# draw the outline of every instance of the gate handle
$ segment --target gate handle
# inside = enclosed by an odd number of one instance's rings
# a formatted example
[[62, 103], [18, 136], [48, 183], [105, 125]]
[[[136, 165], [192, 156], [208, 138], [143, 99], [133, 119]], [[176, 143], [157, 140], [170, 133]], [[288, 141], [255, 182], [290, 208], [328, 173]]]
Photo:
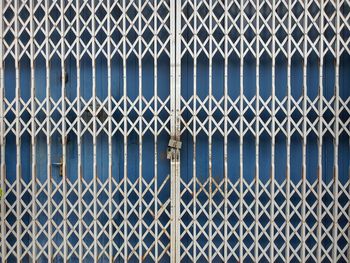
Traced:
[[52, 165], [60, 167], [59, 168], [59, 175], [62, 176], [63, 174], [63, 163], [62, 158], [60, 158], [60, 162], [56, 163], [52, 163]]

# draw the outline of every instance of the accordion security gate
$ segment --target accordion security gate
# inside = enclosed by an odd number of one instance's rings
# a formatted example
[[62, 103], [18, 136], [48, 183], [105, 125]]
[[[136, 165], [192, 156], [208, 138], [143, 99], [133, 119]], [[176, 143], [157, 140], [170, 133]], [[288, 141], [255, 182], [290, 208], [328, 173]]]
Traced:
[[11, 0], [1, 2], [0, 94], [1, 164], [1, 261], [9, 261], [177, 261], [348, 262], [350, 257], [350, 185], [349, 181], [350, 129], [350, 2], [338, 0], [292, 0], [216, 1], [212, 0], [88, 1]]

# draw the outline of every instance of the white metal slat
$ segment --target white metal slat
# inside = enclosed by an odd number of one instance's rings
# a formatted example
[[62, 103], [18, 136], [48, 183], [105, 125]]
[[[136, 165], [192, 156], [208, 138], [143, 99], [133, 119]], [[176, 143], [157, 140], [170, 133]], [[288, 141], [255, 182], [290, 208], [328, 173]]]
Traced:
[[[6, 238], [5, 231], [6, 233], [5, 224], [5, 216], [6, 212], [5, 211], [6, 207], [5, 202], [6, 180], [5, 159], [5, 138], [4, 115], [4, 65], [3, 60], [4, 54], [3, 56], [4, 51], [3, 42], [3, 31], [4, 26], [3, 23], [3, 19], [1, 19], [0, 24], [0, 43], [1, 41], [0, 49], [0, 112], [1, 116], [0, 125], [0, 140], [1, 162], [0, 166], [1, 178], [1, 188], [2, 194], [0, 202], [1, 204], [1, 237], [2, 235], [1, 242], [1, 258], [4, 258], [6, 255]], [[0, 11], [1, 17], [3, 14], [4, 6], [4, 2], [1, 0], [0, 7]]]
[[[170, 128], [171, 130], [170, 134], [175, 137], [175, 141], [180, 137], [179, 128], [180, 123], [178, 122], [179, 114], [178, 100], [180, 99], [179, 82], [181, 79], [180, 64], [179, 66], [180, 60], [181, 48], [179, 48], [179, 38], [180, 32], [178, 31], [181, 27], [179, 26], [181, 17], [181, 2], [179, 0], [175, 1], [170, 1], [170, 10], [174, 10], [170, 14], [171, 17], [170, 22], [171, 34], [170, 39], [171, 43], [170, 48], [170, 73], [171, 77], [170, 84], [170, 97], [171, 119]], [[171, 221], [170, 244], [170, 258], [171, 262], [180, 262], [180, 245], [178, 241], [180, 234], [180, 220], [179, 216], [180, 206], [180, 186], [179, 165], [180, 153], [178, 149], [172, 155], [170, 161], [170, 170], [171, 180], [170, 178], [171, 188], [170, 198], [171, 206], [171, 216], [170, 221]]]
[[[157, 240], [159, 239], [159, 233], [158, 226], [159, 222], [158, 205], [158, 152], [158, 146], [157, 133], [154, 136], [154, 165], [155, 169], [154, 178], [154, 197], [155, 201], [154, 208], [154, 232], [155, 236], [154, 239]], [[154, 108], [155, 112], [158, 112], [158, 66], [157, 62], [158, 58], [158, 47], [157, 42], [155, 37], [154, 39], [154, 50], [153, 48], [154, 56], [154, 80], [153, 78], [154, 84]], [[157, 1], [155, 0], [153, 2], [154, 9], [153, 18], [153, 25], [155, 32], [158, 32], [157, 17]], [[155, 246], [154, 257], [154, 261], [158, 261], [159, 255], [158, 243], [156, 242]], [[155, 116], [154, 129], [156, 131], [158, 131], [158, 118], [159, 117]]]
[[339, 0], [335, 0], [335, 13], [336, 18], [335, 32], [335, 85], [334, 92], [335, 100], [334, 119], [335, 117], [334, 126], [334, 164], [333, 187], [333, 196], [334, 200], [333, 211], [332, 239], [333, 237], [332, 248], [332, 261], [335, 262], [339, 260], [338, 251], [338, 223], [339, 219], [338, 214], [339, 205], [338, 201], [339, 181], [339, 168], [338, 163], [339, 155], [339, 95], [339, 74], [340, 52], [340, 43], [339, 38], [340, 34], [339, 29], [339, 17], [340, 13], [339, 4]]
[[[323, 128], [322, 121], [318, 121], [318, 169], [317, 174], [318, 172], [317, 196], [317, 231], [317, 263], [322, 261], [321, 255], [322, 251], [321, 249], [322, 239], [322, 226], [321, 228], [322, 220], [322, 191], [323, 187], [322, 176], [323, 175], [322, 168], [322, 162], [323, 156], [322, 158], [323, 138]], [[324, 58], [323, 53], [324, 33], [323, 26], [324, 20], [323, 5], [324, 1], [322, 0], [320, 2], [320, 20], [319, 25], [320, 31], [319, 54], [320, 59], [319, 66], [319, 86], [318, 91], [319, 95], [318, 100], [318, 110], [320, 118], [321, 118], [323, 110], [323, 70]]]
[[[123, 23], [122, 27], [123, 37], [122, 35], [123, 41], [122, 55], [123, 57], [123, 111], [124, 115], [123, 120], [123, 141], [124, 149], [123, 164], [124, 168], [123, 181], [123, 187], [124, 193], [128, 192], [127, 165], [127, 149], [128, 151], [127, 142], [127, 118], [126, 114], [127, 110], [127, 92], [126, 61], [126, 20], [125, 15], [123, 15]], [[128, 259], [128, 243], [127, 220], [128, 216], [127, 209], [127, 195], [125, 193], [123, 203], [124, 209], [123, 221], [124, 231], [124, 260]], [[123, 0], [122, 5], [123, 3], [123, 14], [127, 14], [126, 13], [126, 2], [127, 1]]]
[[143, 222], [142, 224], [143, 218], [142, 214], [143, 212], [142, 205], [143, 191], [143, 187], [142, 168], [143, 162], [142, 158], [143, 154], [143, 134], [142, 115], [141, 115], [143, 107], [142, 102], [143, 95], [142, 88], [142, 39], [141, 35], [142, 29], [142, 1], [138, 0], [137, 7], [137, 17], [138, 15], [137, 22], [138, 26], [137, 27], [138, 33], [137, 42], [138, 56], [137, 54], [138, 66], [138, 112], [139, 110], [138, 124], [139, 134], [138, 138], [139, 150], [138, 148], [139, 154], [138, 177], [138, 236], [138, 257], [140, 262], [142, 258], [143, 244]]
[[[47, 207], [48, 229], [47, 233], [49, 237], [51, 237], [53, 232], [52, 221], [52, 180], [51, 182], [52, 174], [52, 170], [51, 161], [52, 163], [51, 154], [51, 122], [50, 118], [51, 108], [51, 104], [50, 73], [50, 49], [49, 38], [50, 26], [49, 17], [47, 14], [45, 17], [45, 64], [46, 72], [45, 70], [46, 78], [46, 129], [47, 151]], [[48, 250], [47, 256], [50, 261], [53, 257], [53, 251], [52, 239], [48, 238], [48, 246], [47, 250]], [[45, 0], [45, 13], [48, 13], [50, 8], [49, 0]]]
[[31, 98], [31, 150], [32, 152], [31, 159], [32, 165], [31, 163], [32, 183], [32, 215], [31, 213], [32, 219], [32, 257], [35, 261], [37, 258], [37, 253], [36, 249], [37, 245], [37, 224], [35, 223], [37, 219], [37, 193], [36, 189], [37, 185], [36, 174], [36, 124], [35, 120], [36, 104], [35, 95], [36, 97], [35, 90], [35, 62], [34, 57], [35, 53], [34, 48], [34, 4], [32, 1], [30, 4], [30, 55], [31, 55], [30, 60], [30, 68], [31, 68], [30, 72], [31, 78], [30, 76]]
[[228, 8], [229, 8], [228, 4], [228, 0], [225, 0], [224, 13], [224, 30], [225, 34], [224, 45], [224, 54], [225, 58], [224, 63], [224, 116], [225, 114], [224, 121], [224, 182], [224, 239], [224, 261], [227, 262], [228, 258], [228, 228], [227, 224], [228, 218], [228, 178], [228, 148], [227, 150], [228, 138], [227, 134], [228, 132]]
[[61, 76], [61, 96], [62, 118], [61, 136], [62, 150], [62, 171], [63, 193], [63, 201], [62, 199], [63, 205], [63, 259], [65, 262], [68, 258], [67, 245], [67, 237], [66, 239], [68, 233], [67, 228], [67, 209], [68, 211], [67, 204], [67, 153], [66, 144], [67, 140], [66, 129], [66, 81], [66, 75], [65, 62], [66, 58], [65, 41], [65, 12], [66, 4], [65, 0], [60, 0], [60, 25], [59, 25], [61, 32], [60, 44], [61, 48], [60, 50]]
[[300, 257], [302, 262], [306, 261], [305, 260], [305, 224], [306, 218], [305, 213], [306, 206], [305, 202], [306, 194], [306, 184], [307, 172], [306, 167], [306, 163], [307, 131], [307, 121], [306, 116], [307, 112], [307, 91], [308, 93], [307, 84], [307, 65], [308, 61], [307, 46], [307, 22], [308, 17], [307, 15], [308, 5], [308, 1], [304, 1], [303, 30], [303, 85], [302, 98], [303, 102], [302, 106], [303, 116], [303, 125], [302, 130], [303, 136], [302, 134], [303, 139], [302, 152], [302, 173], [301, 177], [302, 183], [301, 197], [302, 195], [301, 214], [302, 212], [301, 219], [302, 223], [301, 228], [301, 253]]
[[[197, 218], [197, 180], [196, 167], [197, 163], [196, 160], [196, 133], [197, 129], [196, 122], [193, 122], [193, 191], [193, 218]], [[194, 52], [193, 59], [193, 101], [194, 117], [196, 116], [197, 112], [197, 52]], [[197, 11], [198, 13], [197, 5], [197, 1], [195, 1], [194, 4], [194, 31], [197, 37]], [[197, 261], [197, 247], [195, 242], [193, 245], [193, 261]], [[198, 224], [194, 223], [193, 229], [193, 235], [196, 240], [197, 237], [197, 225]], [[197, 39], [195, 36], [194, 41], [194, 47], [196, 51], [197, 49]]]
[[[260, 124], [259, 126], [260, 120], [258, 113], [256, 117], [255, 134], [255, 153], [256, 157], [255, 162], [255, 201], [254, 199], [255, 204], [254, 215], [255, 219], [254, 236], [255, 240], [254, 243], [254, 260], [258, 263], [259, 255], [259, 208], [258, 198], [259, 194], [259, 175], [260, 177], [259, 168], [259, 153], [260, 131]], [[256, 74], [255, 79], [256, 77], [256, 113], [260, 112], [260, 84], [259, 86], [260, 78], [259, 72], [260, 70], [260, 47], [259, 43], [260, 39], [259, 37], [260, 23], [260, 17], [259, 13], [256, 17]], [[260, 1], [258, 0], [256, 4], [256, 9], [260, 9]]]
[[112, 95], [112, 88], [111, 79], [112, 75], [111, 66], [111, 24], [110, 20], [111, 12], [111, 4], [110, 0], [107, 0], [107, 18], [108, 16], [107, 23], [107, 65], [108, 71], [107, 75], [108, 81], [108, 240], [109, 238], [108, 245], [108, 257], [113, 259], [113, 226], [112, 219], [113, 221], [112, 212], [112, 198], [113, 192], [112, 188], [113, 182], [112, 184], [113, 173], [112, 168], [113, 170], [112, 161], [113, 163], [112, 148], [112, 99], [111, 101]]
[[[291, 192], [291, 160], [290, 156], [291, 148], [291, 40], [292, 36], [291, 34], [292, 20], [291, 15], [292, 17], [292, 6], [291, 2], [288, 2], [288, 22], [287, 53], [287, 107], [287, 138], [286, 153], [287, 157], [286, 163], [287, 161], [286, 168], [286, 213], [286, 228], [285, 232], [286, 240], [290, 240], [290, 208], [291, 204], [290, 200]], [[289, 262], [290, 260], [290, 244], [288, 241], [286, 244], [285, 255], [286, 261]]]
[[209, 223], [208, 236], [208, 256], [207, 261], [212, 262], [212, 249], [213, 237], [212, 239], [213, 233], [213, 207], [212, 209], [213, 203], [213, 195], [212, 197], [213, 189], [213, 178], [212, 174], [213, 170], [212, 163], [212, 100], [213, 96], [212, 85], [212, 70], [213, 64], [212, 66], [213, 52], [213, 34], [212, 30], [213, 26], [212, 19], [213, 15], [212, 4], [212, 0], [210, 0], [208, 4], [209, 4], [209, 53], [209, 59], [208, 80], [209, 84], [208, 89], [208, 94], [209, 98], [208, 103], [208, 114], [209, 114], [208, 118], [209, 122], [208, 129], [208, 165], [209, 187], [209, 198], [208, 219]]
[[92, 54], [91, 58], [92, 62], [92, 107], [93, 117], [92, 115], [93, 123], [92, 121], [93, 129], [93, 162], [92, 166], [93, 172], [93, 197], [94, 195], [93, 202], [93, 238], [94, 240], [93, 245], [93, 257], [95, 260], [99, 258], [97, 244], [98, 240], [97, 235], [98, 235], [97, 222], [98, 218], [97, 217], [97, 198], [98, 200], [97, 191], [98, 184], [97, 163], [97, 144], [96, 109], [96, 98], [97, 100], [96, 91], [96, 34], [95, 15], [96, 17], [95, 8], [95, 1], [93, 0], [91, 2], [91, 12], [92, 20], [91, 24], [92, 44], [92, 48], [91, 52]]
[[272, 44], [271, 57], [272, 61], [271, 68], [271, 85], [272, 83], [271, 92], [271, 156], [270, 193], [270, 198], [271, 202], [270, 207], [270, 237], [269, 235], [270, 241], [270, 247], [269, 256], [270, 256], [269, 260], [274, 263], [275, 259], [275, 200], [275, 181], [276, 183], [275, 176], [275, 154], [276, 132], [276, 118], [275, 114], [276, 100], [275, 71], [276, 59], [276, 34], [275, 32], [276, 28], [275, 21], [276, 9], [275, 0], [272, 0], [271, 8], [272, 12], [271, 38]]
[[[81, 122], [78, 118], [77, 125], [77, 159], [78, 191], [78, 221], [79, 219], [78, 226], [78, 253], [80, 261], [82, 261], [83, 255], [83, 207], [82, 198], [83, 186], [82, 163], [82, 157], [81, 136], [82, 138], [81, 131]], [[80, 91], [81, 83], [80, 57], [80, 47], [79, 43], [80, 39], [80, 20], [79, 16], [80, 12], [80, 1], [76, 1], [76, 33], [77, 31], [76, 38], [76, 55], [77, 85], [76, 89], [77, 95], [77, 114], [79, 119], [81, 115], [81, 95]]]
[[21, 259], [21, 253], [22, 249], [20, 240], [22, 235], [21, 230], [22, 230], [20, 217], [21, 219], [21, 178], [22, 180], [21, 173], [21, 139], [20, 135], [21, 131], [20, 114], [21, 109], [20, 94], [20, 78], [19, 61], [20, 57], [19, 44], [19, 17], [18, 19], [19, 13], [19, 1], [15, 0], [14, 6], [15, 8], [15, 48], [15, 86], [16, 100], [15, 98], [16, 110], [15, 114], [16, 122], [16, 129], [15, 127], [16, 133], [16, 193], [16, 242], [16, 254], [19, 259]]
[[244, 188], [243, 190], [244, 185], [243, 170], [244, 169], [243, 164], [243, 147], [244, 139], [243, 132], [244, 126], [243, 128], [244, 120], [243, 113], [244, 91], [244, 80], [243, 76], [244, 72], [244, 57], [243, 52], [244, 40], [242, 36], [244, 35], [243, 17], [244, 11], [243, 4], [244, 6], [244, 0], [239, 0], [239, 32], [240, 36], [239, 41], [239, 220], [239, 246], [238, 261], [243, 262], [243, 228], [243, 194]]

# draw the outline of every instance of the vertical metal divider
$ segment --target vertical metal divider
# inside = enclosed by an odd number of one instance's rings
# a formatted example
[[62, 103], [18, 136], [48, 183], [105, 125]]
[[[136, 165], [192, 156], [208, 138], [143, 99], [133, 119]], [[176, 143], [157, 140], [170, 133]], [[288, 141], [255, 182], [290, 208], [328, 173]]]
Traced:
[[[2, 192], [2, 196], [0, 197], [1, 211], [0, 210], [1, 216], [1, 249], [1, 260], [4, 261], [6, 257], [6, 238], [5, 231], [6, 233], [5, 216], [6, 212], [5, 211], [6, 207], [5, 202], [6, 194], [5, 196], [6, 190], [6, 179], [5, 156], [5, 134], [4, 111], [4, 100], [5, 96], [4, 91], [4, 46], [3, 42], [4, 36], [3, 38], [4, 30], [3, 19], [0, 19], [0, 154], [1, 158], [0, 162], [0, 188]], [[0, 1], [0, 15], [3, 16], [3, 9], [4, 1]]]
[[275, 202], [275, 143], [276, 131], [275, 126], [276, 122], [275, 109], [276, 98], [275, 89], [275, 67], [276, 59], [275, 46], [276, 42], [275, 29], [275, 12], [276, 14], [275, 5], [275, 0], [272, 0], [272, 23], [271, 27], [272, 41], [272, 48], [271, 55], [272, 59], [271, 72], [271, 82], [272, 86], [271, 95], [271, 154], [270, 189], [270, 234], [270, 257], [269, 259], [271, 263], [275, 261]]
[[[170, 110], [171, 114], [170, 119], [170, 136], [175, 135], [175, 113], [176, 105], [175, 107], [176, 71], [176, 66], [177, 61], [175, 51], [176, 53], [176, 16], [175, 10], [176, 6], [175, 1], [171, 1], [170, 5], [170, 30], [171, 28], [170, 51]], [[171, 158], [170, 163], [170, 197], [171, 201], [170, 208], [171, 206], [170, 217], [171, 222], [170, 243], [170, 259], [172, 263], [176, 262], [176, 225], [176, 200], [175, 185], [176, 181], [175, 178], [176, 174], [175, 169], [175, 164], [173, 158]], [[176, 3], [179, 4], [181, 0], [177, 0]]]
[[[180, 111], [181, 93], [181, 18], [181, 0], [177, 0], [175, 1], [171, 1], [170, 16], [171, 31], [170, 50], [170, 70], [171, 82], [170, 86], [171, 116], [171, 122], [170, 137], [178, 141], [180, 140], [180, 135], [181, 131], [180, 127], [181, 121]], [[171, 182], [171, 230], [170, 239], [171, 243], [170, 248], [170, 252], [171, 262], [180, 262], [180, 186], [180, 150], [176, 148], [172, 153], [170, 162]]]
[[332, 214], [333, 214], [332, 237], [333, 241], [332, 254], [332, 261], [335, 262], [337, 261], [338, 247], [338, 222], [339, 220], [338, 211], [339, 177], [339, 167], [338, 163], [339, 159], [339, 96], [340, 98], [339, 89], [339, 81], [340, 47], [340, 23], [339, 25], [340, 20], [339, 15], [340, 17], [340, 0], [335, 0], [335, 17], [336, 21], [335, 30], [336, 35], [335, 36], [335, 81], [334, 94], [335, 98], [334, 105], [334, 119], [335, 119], [333, 128], [334, 132], [334, 150], [333, 181], [333, 191], [332, 189], [333, 197], [333, 209]]
[[255, 121], [255, 193], [254, 191], [255, 196], [254, 221], [255, 219], [254, 234], [255, 239], [254, 243], [254, 258], [255, 262], [259, 262], [259, 185], [260, 181], [259, 176], [260, 178], [259, 167], [259, 150], [260, 138], [259, 140], [260, 132], [260, 113], [259, 115], [260, 107], [260, 74], [259, 76], [260, 68], [260, 14], [259, 10], [260, 6], [260, 2], [261, 1], [257, 0], [256, 5], [256, 33], [255, 31], [256, 37], [256, 51], [255, 49], [256, 57], [256, 74], [255, 78], [256, 82], [256, 92], [255, 97], [256, 95], [255, 116], [256, 120]]
[[213, 55], [212, 51], [213, 41], [212, 31], [213, 23], [212, 19], [213, 17], [213, 6], [212, 0], [209, 0], [209, 48], [208, 57], [209, 61], [208, 84], [208, 110], [209, 114], [208, 119], [208, 160], [209, 192], [209, 211], [208, 215], [209, 225], [209, 232], [208, 261], [212, 263], [212, 257], [213, 241], [212, 237], [213, 233], [212, 234], [213, 228], [213, 220], [212, 216], [213, 212], [213, 198], [212, 194], [213, 190], [212, 188], [213, 184], [212, 171], [212, 124], [213, 120], [212, 115], [212, 100], [213, 96], [212, 91], [212, 65]]
[[158, 152], [158, 82], [158, 64], [157, 66], [158, 60], [158, 53], [157, 49], [158, 47], [157, 42], [158, 28], [157, 23], [158, 15], [157, 17], [158, 5], [157, 0], [153, 0], [153, 25], [154, 31], [156, 35], [153, 36], [153, 44], [154, 42], [153, 52], [154, 74], [153, 72], [154, 88], [154, 110], [155, 114], [154, 119], [154, 247], [155, 245], [154, 252], [154, 261], [157, 262], [159, 261], [158, 243], [159, 237], [158, 222], [159, 224], [158, 203], [158, 156], [157, 158]]
[[96, 125], [97, 127], [96, 118], [96, 98], [97, 100], [96, 91], [96, 40], [95, 9], [95, 0], [91, 0], [92, 30], [92, 50], [91, 54], [92, 72], [92, 101], [93, 111], [92, 109], [93, 115], [92, 120], [93, 128], [93, 196], [94, 194], [93, 203], [93, 216], [94, 220], [93, 225], [93, 240], [94, 238], [93, 246], [93, 250], [94, 260], [98, 260], [98, 248], [97, 241], [98, 243], [97, 215], [98, 211], [97, 204], [98, 183], [97, 164], [97, 132]]
[[122, 13], [123, 19], [122, 25], [123, 31], [123, 45], [122, 49], [123, 59], [123, 152], [123, 182], [123, 186], [124, 198], [123, 202], [124, 208], [123, 224], [124, 230], [124, 262], [128, 262], [128, 226], [127, 222], [128, 216], [128, 208], [127, 210], [128, 202], [127, 197], [128, 189], [127, 166], [127, 149], [128, 151], [127, 142], [127, 101], [127, 91], [126, 60], [127, 53], [126, 50], [126, 14], [127, 16], [126, 0], [123, 0], [122, 5], [123, 9]]
[[137, 44], [138, 50], [137, 54], [138, 64], [138, 139], [139, 151], [138, 155], [139, 159], [138, 174], [138, 199], [139, 197], [138, 204], [138, 254], [139, 262], [143, 261], [142, 260], [143, 236], [143, 201], [142, 203], [143, 195], [143, 183], [142, 162], [143, 154], [142, 156], [143, 149], [142, 145], [143, 141], [143, 131], [142, 120], [143, 116], [142, 111], [143, 110], [142, 103], [143, 99], [142, 90], [142, 0], [138, 0], [137, 21], [138, 26], [137, 27], [138, 31]]
[[67, 175], [67, 150], [66, 119], [66, 84], [65, 53], [65, 23], [64, 15], [66, 6], [65, 4], [65, 0], [61, 0], [60, 13], [61, 26], [60, 30], [61, 36], [61, 91], [62, 123], [61, 122], [62, 127], [61, 133], [62, 149], [62, 173], [63, 195], [63, 200], [62, 198], [63, 207], [63, 260], [67, 260], [68, 253], [67, 249], [67, 241], [66, 237], [68, 232], [67, 231], [67, 180], [68, 182]]
[[[197, 164], [196, 157], [196, 152], [197, 146], [196, 148], [197, 134], [197, 55], [197, 26], [197, 0], [194, 0], [194, 35], [193, 66], [193, 115], [194, 113], [193, 120], [193, 236], [195, 241], [197, 238], [197, 220], [196, 222], [197, 216], [197, 175], [196, 168]], [[197, 260], [197, 242], [193, 242], [193, 261], [196, 262]]]
[[303, 71], [302, 104], [303, 117], [302, 128], [302, 176], [301, 181], [302, 179], [301, 190], [301, 240], [300, 257], [302, 262], [306, 261], [305, 260], [305, 243], [306, 235], [305, 231], [306, 225], [305, 227], [306, 213], [306, 187], [307, 181], [306, 183], [307, 171], [306, 159], [307, 149], [307, 97], [307, 65], [308, 61], [307, 57], [308, 55], [307, 40], [307, 21], [308, 17], [307, 13], [308, 7], [308, 0], [304, 0], [303, 23]]
[[[291, 59], [292, 54], [291, 49], [291, 43], [292, 37], [291, 32], [292, 24], [291, 19], [292, 19], [291, 15], [292, 11], [292, 0], [288, 0], [288, 17], [287, 40], [287, 106], [286, 113], [287, 117], [286, 132], [287, 136], [286, 141], [286, 212], [285, 210], [286, 218], [286, 225], [285, 232], [286, 240], [290, 240], [290, 228], [291, 224], [290, 219], [290, 208], [291, 204], [290, 199], [290, 190], [291, 182], [290, 173], [291, 169], [290, 164], [291, 140]], [[285, 253], [285, 258], [286, 262], [290, 262], [290, 242], [286, 242]]]
[[317, 253], [316, 257], [318, 263], [322, 263], [322, 200], [323, 178], [323, 159], [322, 155], [323, 141], [323, 120], [322, 116], [323, 112], [323, 79], [324, 77], [323, 72], [324, 60], [323, 56], [324, 48], [324, 13], [323, 7], [324, 1], [320, 0], [320, 19], [319, 26], [320, 30], [319, 51], [319, 76], [318, 99], [318, 152], [318, 156], [317, 191]]
[[[176, 81], [175, 79], [176, 85], [176, 97], [175, 95], [176, 103], [175, 121], [176, 129], [176, 140], [180, 142], [181, 128], [181, 0], [180, 0], [176, 7], [177, 8], [176, 19]], [[176, 239], [177, 243], [176, 250], [176, 261], [180, 262], [180, 240], [180, 207], [181, 203], [180, 201], [181, 197], [180, 192], [181, 174], [180, 167], [180, 149], [177, 148], [176, 150], [175, 163], [176, 161], [175, 169], [176, 185], [175, 183], [176, 189]]]
[[[45, 66], [46, 70], [45, 75], [46, 73], [46, 132], [47, 154], [47, 200], [48, 206], [47, 210], [48, 224], [48, 246], [47, 251], [48, 249], [48, 262], [52, 262], [53, 258], [52, 243], [52, 186], [52, 177], [51, 154], [51, 107], [50, 84], [50, 42], [49, 38], [50, 32], [50, 26], [49, 15], [46, 15], [45, 20]], [[45, 0], [45, 13], [48, 14], [50, 9], [49, 0]]]
[[32, 164], [31, 168], [32, 176], [32, 237], [32, 255], [33, 261], [37, 260], [36, 256], [37, 238], [37, 226], [36, 222], [37, 220], [36, 216], [37, 211], [36, 202], [37, 202], [36, 195], [37, 179], [36, 181], [36, 106], [35, 83], [35, 61], [34, 38], [34, 1], [30, 1], [30, 62], [30, 74], [31, 78], [30, 82], [31, 92], [31, 154], [32, 154], [31, 158]]
[[224, 3], [224, 239], [224, 243], [223, 247], [224, 253], [224, 262], [228, 262], [228, 224], [227, 226], [228, 220], [228, 180], [229, 182], [228, 175], [228, 117], [229, 119], [228, 112], [228, 64], [228, 37], [229, 39], [228, 32], [228, 8], [229, 10], [228, 1], [230, 0], [225, 0]]
[[112, 189], [113, 185], [113, 167], [112, 162], [113, 164], [112, 147], [113, 147], [112, 142], [112, 131], [113, 133], [112, 126], [112, 89], [111, 76], [112, 78], [111, 61], [111, 1], [107, 0], [107, 60], [107, 77], [108, 101], [107, 99], [108, 107], [108, 240], [109, 238], [108, 244], [108, 248], [109, 248], [108, 252], [109, 262], [113, 263], [113, 213], [112, 209], [113, 191]]
[[62, 152], [62, 173], [63, 195], [62, 201], [63, 205], [63, 260], [66, 261], [68, 255], [67, 238], [66, 240], [67, 234], [67, 175], [66, 166], [67, 162], [67, 158], [66, 153], [67, 155], [66, 144], [67, 140], [66, 131], [66, 88], [65, 81], [66, 83], [65, 54], [65, 10], [66, 6], [65, 4], [65, 0], [60, 0], [60, 22], [61, 22], [60, 26], [61, 40], [60, 38], [61, 44], [60, 56], [61, 64], [61, 104], [62, 110], [61, 112], [62, 116], [61, 125], [62, 131], [61, 129]]
[[19, 0], [15, 0], [15, 41], [15, 74], [16, 78], [15, 83], [15, 96], [16, 112], [15, 116], [16, 120], [16, 129], [15, 127], [16, 133], [16, 220], [16, 247], [17, 259], [21, 260], [22, 253], [21, 248], [21, 242], [20, 242], [22, 234], [21, 231], [21, 182], [22, 178], [21, 173], [21, 137], [20, 108], [21, 105], [20, 100], [20, 71], [19, 58], [20, 54], [19, 49], [19, 24], [18, 26], [19, 20]]
[[244, 85], [243, 80], [244, 80], [243, 76], [244, 72], [244, 41], [243, 39], [244, 35], [243, 31], [244, 27], [244, 21], [243, 23], [244, 15], [244, 0], [240, 0], [240, 19], [239, 17], [240, 22], [239, 29], [240, 35], [239, 46], [240, 68], [239, 79], [240, 77], [239, 92], [239, 254], [239, 262], [243, 262], [244, 258], [243, 247], [243, 203], [244, 201], [243, 196], [244, 188], [243, 190], [244, 185], [243, 170], [243, 148], [244, 134], [243, 136], [244, 129], [243, 125], [244, 125], [243, 109], [244, 95]]
[[78, 185], [78, 229], [78, 241], [79, 253], [78, 251], [79, 258], [79, 262], [83, 262], [83, 196], [82, 198], [83, 190], [83, 182], [82, 159], [82, 149], [81, 142], [82, 138], [81, 129], [81, 93], [80, 88], [81, 88], [80, 55], [81, 57], [80, 50], [80, 0], [77, 0], [76, 3], [76, 63], [77, 85], [76, 89], [77, 95], [76, 101], [77, 99], [77, 169], [78, 177], [77, 175]]

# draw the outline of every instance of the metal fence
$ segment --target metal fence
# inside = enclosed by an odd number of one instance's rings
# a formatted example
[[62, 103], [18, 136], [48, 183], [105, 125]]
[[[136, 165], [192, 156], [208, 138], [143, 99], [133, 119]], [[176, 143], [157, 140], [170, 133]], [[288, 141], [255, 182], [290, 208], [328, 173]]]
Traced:
[[350, 0], [173, 0], [117, 0], [5, 0], [0, 2], [1, 23], [0, 28], [0, 104], [1, 180], [1, 261], [133, 261], [286, 262], [349, 262], [350, 255]]

